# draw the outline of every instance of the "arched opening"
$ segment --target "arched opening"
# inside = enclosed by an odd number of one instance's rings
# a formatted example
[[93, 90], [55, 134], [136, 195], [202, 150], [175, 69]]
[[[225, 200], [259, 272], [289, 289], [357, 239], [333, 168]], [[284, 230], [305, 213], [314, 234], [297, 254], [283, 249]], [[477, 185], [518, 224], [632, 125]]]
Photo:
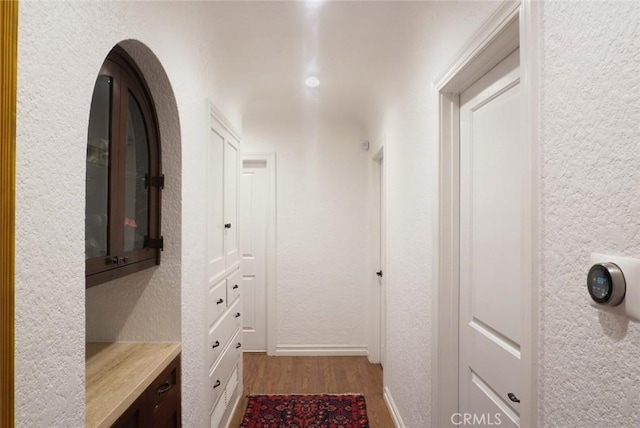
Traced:
[[[162, 193], [160, 227], [164, 241], [161, 265], [113, 280], [98, 287], [93, 287], [86, 290], [86, 338], [88, 342], [143, 341], [181, 341], [181, 176], [182, 172], [181, 155], [181, 132], [177, 105], [170, 81], [159, 59], [143, 42], [129, 39], [118, 43], [117, 47], [133, 61], [146, 83], [156, 111], [162, 162], [162, 171], [167, 178]], [[156, 313], [163, 313], [159, 318]]]

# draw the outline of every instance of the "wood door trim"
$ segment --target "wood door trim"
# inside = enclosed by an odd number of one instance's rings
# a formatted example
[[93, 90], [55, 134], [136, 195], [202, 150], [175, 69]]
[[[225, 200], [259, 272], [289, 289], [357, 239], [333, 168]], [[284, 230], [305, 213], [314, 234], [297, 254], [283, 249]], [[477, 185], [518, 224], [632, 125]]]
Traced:
[[17, 98], [17, 52], [18, 20], [18, 1], [1, 1], [0, 6], [0, 18], [2, 33], [0, 40], [0, 178], [0, 287], [2, 298], [0, 315], [2, 326], [0, 342], [1, 349], [0, 408], [0, 426], [14, 426], [14, 399], [15, 333], [14, 329], [15, 309], [15, 193], [16, 171], [16, 120]]
[[432, 426], [453, 426], [451, 419], [458, 410], [458, 373], [459, 249], [459, 95], [472, 83], [497, 64], [516, 47], [520, 47], [520, 65], [522, 82], [525, 130], [523, 136], [527, 150], [530, 183], [526, 196], [528, 217], [525, 231], [531, 243], [526, 255], [530, 269], [523, 297], [527, 303], [523, 308], [522, 362], [527, 371], [524, 375], [521, 420], [521, 427], [536, 427], [538, 414], [537, 383], [538, 323], [539, 241], [538, 137], [539, 128], [538, 55], [540, 8], [534, 0], [505, 0], [469, 40], [442, 74], [434, 80], [433, 87], [439, 93], [440, 111], [440, 128], [439, 191], [435, 203], [437, 207], [436, 264], [434, 283], [438, 284], [433, 301], [433, 337], [434, 343], [432, 355]]

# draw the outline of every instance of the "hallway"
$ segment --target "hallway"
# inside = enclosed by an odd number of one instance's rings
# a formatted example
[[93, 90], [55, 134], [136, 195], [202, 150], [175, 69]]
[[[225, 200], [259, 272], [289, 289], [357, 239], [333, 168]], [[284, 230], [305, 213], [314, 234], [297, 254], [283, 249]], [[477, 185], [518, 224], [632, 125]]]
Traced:
[[[460, 413], [487, 415], [485, 404], [501, 403], [516, 427], [640, 427], [640, 323], [592, 306], [586, 284], [593, 254], [640, 259], [640, 1], [227, 1], [97, 2], [21, 0], [16, 18], [15, 111], [8, 114], [15, 129], [15, 170], [7, 179], [15, 192], [15, 227], [3, 225], [14, 237], [0, 257], [15, 267], [7, 290], [15, 296], [1, 312], [14, 324], [14, 337], [6, 340], [13, 366], [7, 370], [16, 428], [86, 426], [86, 342], [180, 343], [182, 427], [207, 428], [225, 390], [224, 417], [228, 421], [237, 399], [251, 393], [364, 392], [372, 426], [406, 428], [451, 427]], [[138, 232], [142, 247], [162, 253], [160, 264], [130, 275], [126, 254], [102, 254], [101, 268], [120, 269], [128, 275], [87, 290], [87, 219], [105, 231], [128, 231], [151, 224], [151, 214], [134, 223], [124, 210], [127, 134], [105, 125], [105, 135], [118, 136], [118, 148], [91, 158], [104, 169], [115, 196], [107, 215], [87, 216], [88, 124], [99, 67], [115, 47], [125, 50], [141, 73], [156, 108], [162, 175], [140, 174], [136, 189], [162, 194], [157, 238]], [[231, 344], [258, 319], [250, 308], [235, 309], [254, 298], [251, 272], [238, 265], [249, 247], [242, 237], [239, 185], [232, 178], [244, 156], [273, 156], [277, 170], [272, 194], [273, 246], [268, 273], [267, 312], [266, 354], [244, 356]], [[520, 75], [501, 88], [523, 88], [522, 130], [527, 146], [516, 153], [526, 169], [501, 158], [505, 150], [459, 150], [460, 131], [484, 128], [460, 126], [461, 97], [491, 65], [476, 58], [499, 60], [518, 47]], [[470, 173], [461, 195], [459, 165], [473, 165], [473, 154], [490, 154], [528, 178], [526, 184], [492, 176], [498, 184], [512, 184], [522, 198], [523, 227], [501, 236], [471, 223], [476, 211], [458, 208], [464, 195], [504, 212], [503, 192], [490, 182], [483, 194]], [[464, 354], [495, 348], [522, 359], [527, 375], [514, 376], [488, 355], [482, 360], [506, 382], [493, 390], [484, 374], [459, 363], [460, 332], [471, 333]], [[492, 255], [491, 261], [461, 257], [461, 215], [477, 240], [504, 251], [506, 241], [528, 235], [527, 254], [516, 262], [462, 241], [469, 254]], [[486, 277], [518, 285], [525, 293], [515, 296], [493, 287], [459, 288], [461, 273], [476, 279], [465, 266], [481, 266]], [[211, 112], [218, 112], [239, 140], [234, 148], [212, 135]], [[460, 391], [468, 391], [473, 384], [496, 399], [463, 408]], [[504, 315], [509, 328], [521, 317], [521, 329], [503, 333], [473, 311]], [[528, 276], [525, 281], [505, 280], [505, 266]], [[505, 346], [490, 348], [471, 342], [481, 335]], [[232, 378], [237, 388], [211, 386]], [[104, 96], [106, 110], [122, 104]], [[124, 248], [124, 232], [110, 241]], [[92, 148], [111, 147], [97, 137]], [[493, 303], [509, 302], [509, 314]]]
[[233, 428], [240, 426], [248, 400], [246, 396], [252, 394], [285, 394], [302, 393], [306, 394], [325, 393], [332, 394], [361, 393], [365, 396], [370, 428], [388, 428], [394, 426], [382, 396], [383, 374], [380, 364], [370, 364], [365, 357], [270, 357], [263, 353], [244, 353], [244, 394], [229, 426]]

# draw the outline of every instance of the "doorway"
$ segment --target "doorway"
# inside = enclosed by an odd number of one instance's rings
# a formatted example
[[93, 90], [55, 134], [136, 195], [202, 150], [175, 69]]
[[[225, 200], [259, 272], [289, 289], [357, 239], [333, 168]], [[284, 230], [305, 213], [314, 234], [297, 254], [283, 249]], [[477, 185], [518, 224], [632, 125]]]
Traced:
[[437, 294], [434, 303], [434, 362], [432, 374], [435, 386], [433, 397], [434, 426], [457, 426], [456, 415], [470, 415], [475, 424], [535, 427], [537, 410], [536, 391], [536, 325], [537, 232], [536, 211], [537, 203], [536, 170], [537, 112], [535, 51], [537, 10], [528, 2], [504, 2], [493, 14], [456, 57], [456, 61], [436, 81], [435, 86], [440, 95], [440, 190], [439, 194]]
[[385, 250], [386, 246], [385, 233], [385, 179], [384, 148], [382, 147], [372, 156], [371, 195], [371, 236], [372, 244], [371, 255], [372, 267], [370, 275], [371, 289], [370, 293], [371, 305], [369, 313], [369, 325], [372, 327], [369, 332], [369, 342], [368, 357], [370, 362], [384, 364], [385, 360], [386, 328], [385, 269]]
[[246, 352], [265, 352], [269, 355], [274, 355], [276, 346], [275, 328], [276, 300], [276, 208], [275, 173], [275, 154], [267, 155], [244, 155], [242, 164], [241, 199], [240, 244], [242, 257], [243, 293], [243, 344]]

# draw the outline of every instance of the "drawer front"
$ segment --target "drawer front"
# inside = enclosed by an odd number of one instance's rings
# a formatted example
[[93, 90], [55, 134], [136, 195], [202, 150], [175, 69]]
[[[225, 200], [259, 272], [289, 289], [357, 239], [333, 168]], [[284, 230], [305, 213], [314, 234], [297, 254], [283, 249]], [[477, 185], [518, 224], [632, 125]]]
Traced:
[[209, 336], [208, 367], [212, 367], [226, 347], [231, 337], [240, 325], [240, 317], [235, 316], [238, 312], [239, 302], [236, 302], [232, 307], [209, 332]]
[[155, 413], [163, 405], [164, 401], [173, 396], [180, 397], [180, 356], [177, 356], [169, 365], [153, 382], [148, 388], [149, 393], [153, 398], [153, 408]]
[[228, 382], [226, 389], [226, 401], [228, 407], [229, 405], [232, 397], [239, 382], [238, 381], [238, 370], [237, 365], [236, 367], [233, 371], [231, 377]]
[[226, 401], [223, 396], [218, 402], [213, 411], [211, 415], [211, 423], [210, 428], [219, 428], [227, 407], [226, 405]]
[[231, 403], [230, 401], [238, 384], [238, 369], [236, 365], [230, 378], [214, 409], [211, 415], [211, 428], [220, 428], [220, 424]]
[[213, 390], [213, 397], [212, 402], [215, 403], [219, 398], [226, 387], [226, 384], [235, 366], [237, 365], [240, 353], [236, 346], [239, 341], [240, 331], [238, 331], [231, 342], [228, 348], [224, 349], [224, 353], [217, 364], [209, 375], [209, 381], [211, 390]]
[[226, 280], [224, 280], [214, 286], [209, 292], [208, 301], [208, 324], [210, 328], [219, 317], [223, 314], [227, 307], [226, 300]]
[[231, 275], [227, 280], [227, 296], [229, 304], [231, 304], [239, 298], [241, 293], [242, 285], [242, 277], [241, 272], [242, 271], [238, 270]]

